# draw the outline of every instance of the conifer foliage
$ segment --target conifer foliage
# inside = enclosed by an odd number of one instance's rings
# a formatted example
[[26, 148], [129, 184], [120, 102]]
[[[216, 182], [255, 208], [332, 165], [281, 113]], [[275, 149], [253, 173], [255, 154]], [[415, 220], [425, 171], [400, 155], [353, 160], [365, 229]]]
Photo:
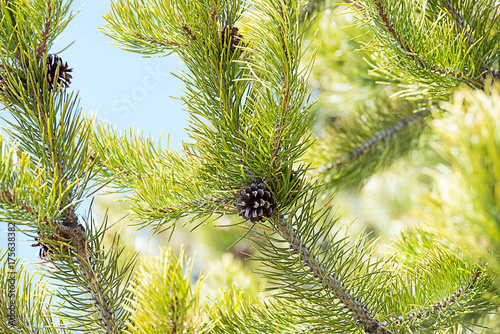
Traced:
[[[500, 109], [492, 101], [500, 100], [497, 79], [499, 71], [497, 3], [493, 0], [414, 1], [371, 0], [348, 2], [362, 29], [374, 35], [371, 43], [366, 46], [372, 73], [391, 87], [388, 96], [379, 98], [370, 106], [353, 111], [319, 133], [314, 131], [315, 106], [308, 81], [318, 49], [308, 49], [317, 14], [321, 15], [321, 1], [279, 0], [112, 0], [103, 32], [125, 50], [148, 56], [177, 54], [188, 68], [178, 76], [185, 83], [184, 101], [190, 139], [179, 151], [160, 147], [152, 139], [133, 132], [119, 133], [105, 123], [82, 115], [78, 95], [71, 91], [71, 68], [57, 54], [49, 54], [52, 44], [74, 15], [69, 12], [70, 0], [0, 1], [1, 19], [0, 42], [0, 98], [13, 119], [6, 130], [10, 139], [0, 138], [0, 216], [37, 241], [49, 283], [30, 288], [33, 278], [18, 264], [13, 286], [6, 253], [0, 255], [0, 282], [9, 289], [0, 289], [0, 318], [0, 328], [7, 333], [62, 333], [76, 331], [92, 333], [188, 333], [428, 333], [471, 330], [490, 325], [491, 315], [498, 307], [498, 265], [488, 253], [500, 249], [498, 234], [488, 236], [488, 252], [479, 252], [442, 228], [413, 227], [398, 234], [384, 252], [365, 230], [356, 233], [341, 222], [329, 193], [362, 186], [368, 179], [411, 153], [426, 154], [418, 143], [431, 141], [444, 162], [463, 184], [469, 172], [475, 174], [472, 195], [461, 200], [474, 202], [468, 223], [485, 227], [474, 229], [478, 240], [486, 231], [498, 231], [500, 200], [498, 166], [500, 143], [498, 136]], [[203, 279], [192, 285], [192, 262], [165, 249], [158, 260], [147, 260], [137, 269], [135, 256], [125, 256], [117, 234], [106, 247], [107, 220], [97, 223], [90, 214], [79, 216], [75, 213], [80, 203], [105, 184], [118, 192], [128, 191], [127, 200], [141, 225], [156, 233], [175, 228], [178, 223], [203, 225], [203, 219], [225, 215], [245, 229], [257, 252], [253, 256], [268, 287], [263, 298], [249, 298], [235, 285], [222, 288], [214, 299], [204, 301], [200, 293]], [[459, 211], [442, 200], [431, 206], [439, 217], [428, 216], [430, 224]], [[475, 156], [467, 141], [489, 143], [481, 147], [488, 156]], [[450, 134], [447, 127], [464, 126], [465, 137]], [[428, 200], [445, 197], [438, 186]], [[490, 121], [482, 128], [472, 128], [471, 123], [480, 123], [486, 116]], [[461, 117], [460, 109], [471, 105], [470, 117]]]

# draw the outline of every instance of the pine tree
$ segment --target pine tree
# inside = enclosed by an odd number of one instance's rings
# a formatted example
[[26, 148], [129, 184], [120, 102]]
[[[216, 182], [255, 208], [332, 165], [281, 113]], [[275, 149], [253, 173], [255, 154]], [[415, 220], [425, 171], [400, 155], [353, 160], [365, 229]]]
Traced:
[[[282, 333], [464, 333], [470, 331], [496, 332], [497, 324], [500, 233], [500, 140], [499, 27], [496, 1], [444, 0], [380, 0], [348, 1], [347, 9], [359, 25], [328, 41], [329, 27], [343, 19], [325, 14], [338, 11], [328, 1], [271, 0], [113, 0], [104, 32], [123, 49], [146, 56], [179, 55], [188, 69], [179, 75], [185, 85], [183, 100], [189, 120], [189, 140], [180, 151], [160, 147], [155, 140], [136, 132], [119, 133], [104, 122], [82, 115], [78, 95], [71, 91], [71, 60], [49, 52], [54, 41], [72, 18], [69, 0], [0, 0], [1, 19], [0, 42], [0, 97], [13, 120], [5, 130], [9, 138], [0, 138], [0, 214], [3, 220], [37, 241], [46, 279], [32, 285], [37, 278], [9, 259], [8, 250], [0, 255], [0, 329], [6, 333]], [[113, 223], [95, 221], [90, 213], [80, 218], [75, 214], [79, 204], [105, 186], [116, 192], [128, 191], [127, 200], [142, 226], [158, 234], [184, 223], [201, 229], [207, 219], [228, 216], [248, 231], [243, 237], [253, 242], [259, 275], [265, 278], [266, 294], [256, 294], [257, 283], [246, 289], [229, 284], [208, 300], [200, 292], [205, 280], [192, 284], [192, 260], [163, 248], [158, 258], [146, 258], [139, 266], [136, 254], [128, 256], [117, 234], [108, 247], [103, 239]], [[355, 232], [340, 219], [332, 193], [358, 192], [369, 180], [403, 162], [422, 172], [432, 170], [416, 187], [426, 186], [418, 215], [429, 224], [420, 224], [397, 234], [383, 252], [381, 242], [365, 230]], [[328, 112], [329, 80], [347, 83], [355, 76], [354, 89], [364, 92]], [[341, 61], [327, 52], [356, 35], [363, 35], [354, 41], [363, 49]], [[312, 101], [309, 80], [315, 59], [318, 67], [335, 76], [319, 76], [320, 103]], [[251, 281], [254, 274], [227, 264], [222, 272], [240, 272]], [[313, 39], [318, 27], [326, 46]], [[330, 116], [316, 120], [320, 111]]]

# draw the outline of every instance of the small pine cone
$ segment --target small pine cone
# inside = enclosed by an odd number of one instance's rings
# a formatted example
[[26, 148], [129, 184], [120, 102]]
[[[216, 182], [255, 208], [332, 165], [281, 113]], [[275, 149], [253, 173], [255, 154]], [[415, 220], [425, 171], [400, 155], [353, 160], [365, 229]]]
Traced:
[[39, 238], [35, 238], [35, 241], [39, 241], [30, 245], [33, 247], [40, 247], [39, 252], [39, 254], [38, 254], [41, 259], [43, 259], [47, 258], [50, 252], [49, 247], [38, 240], [40, 240]]
[[238, 27], [234, 27], [226, 26], [221, 32], [221, 38], [223, 49], [224, 47], [223, 52], [226, 52], [227, 48], [229, 48], [229, 55], [231, 58], [237, 49], [238, 51], [237, 46], [241, 46], [244, 47], [245, 45], [242, 40], [242, 35], [238, 33]]
[[39, 252], [39, 257], [42, 259], [46, 259], [53, 255], [67, 254], [69, 250], [65, 244], [62, 248], [54, 247], [49, 241], [68, 241], [73, 240], [79, 236], [79, 234], [84, 233], [85, 229], [82, 225], [78, 224], [78, 229], [76, 234], [72, 234], [72, 232], [66, 227], [58, 223], [55, 229], [54, 234], [48, 235], [39, 236], [35, 238], [36, 243], [30, 245], [33, 247], [40, 247]]
[[246, 186], [238, 193], [236, 206], [241, 217], [246, 220], [249, 220], [254, 223], [260, 221], [264, 221], [264, 217], [270, 217], [272, 213], [277, 207], [275, 199], [264, 183], [253, 183], [249, 186]]
[[49, 86], [49, 90], [52, 90], [56, 85], [60, 85], [64, 88], [67, 88], [71, 82], [72, 77], [73, 76], [69, 73], [73, 71], [73, 69], [68, 67], [67, 61], [64, 65], [62, 59], [55, 55], [49, 55], [46, 60], [47, 74], [47, 79]]

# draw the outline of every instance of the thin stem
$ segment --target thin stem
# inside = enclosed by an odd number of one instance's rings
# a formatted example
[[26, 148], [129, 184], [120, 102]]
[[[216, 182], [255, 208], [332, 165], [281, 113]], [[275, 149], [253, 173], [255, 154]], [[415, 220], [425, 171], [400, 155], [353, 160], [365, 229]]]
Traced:
[[222, 208], [224, 205], [219, 203], [233, 203], [235, 199], [221, 198], [211, 198], [207, 200], [196, 200], [188, 203], [184, 203], [179, 205], [175, 207], [160, 208], [156, 208], [146, 209], [146, 211], [151, 212], [155, 211], [164, 214], [169, 214], [184, 211], [187, 209], [194, 207], [202, 207], [213, 204], [220, 204]]
[[[273, 161], [272, 164], [273, 170], [275, 170], [281, 145], [281, 138], [283, 130], [288, 109], [288, 105], [290, 97], [290, 88], [288, 84], [287, 84], [285, 71], [284, 69], [287, 64], [281, 64], [281, 80], [282, 82], [280, 96], [280, 112], [278, 116], [275, 131], [274, 141], [273, 145], [273, 149], [271, 153]], [[280, 33], [280, 37], [282, 44], [282, 48], [285, 54], [285, 62], [289, 61], [288, 49], [286, 44], [285, 35], [283, 31], [283, 28], [280, 24], [279, 29]], [[281, 0], [280, 0], [279, 5], [280, 7], [279, 14], [284, 23], [285, 21], [282, 4]]]
[[165, 47], [167, 48], [172, 46], [177, 47], [181, 46], [180, 45], [180, 44], [166, 40], [163, 42], [158, 41], [151, 37], [146, 37], [137, 33], [134, 35], [140, 39], [155, 45]]
[[47, 14], [45, 17], [45, 22], [44, 29], [42, 33], [42, 39], [40, 43], [37, 48], [37, 61], [39, 61], [45, 52], [47, 48], [47, 42], [50, 31], [50, 24], [52, 13], [51, 0], [47, 0]]

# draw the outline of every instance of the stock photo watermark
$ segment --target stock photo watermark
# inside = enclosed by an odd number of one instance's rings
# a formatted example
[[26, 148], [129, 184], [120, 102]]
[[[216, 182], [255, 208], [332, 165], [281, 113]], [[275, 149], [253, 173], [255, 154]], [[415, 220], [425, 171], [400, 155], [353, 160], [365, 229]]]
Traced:
[[111, 106], [112, 112], [117, 113], [121, 119], [127, 118], [131, 111], [139, 106], [140, 103], [147, 99], [148, 95], [155, 90], [169, 77], [169, 73], [162, 70], [161, 66], [158, 63], [155, 68], [151, 67], [147, 67], [145, 70], [145, 75], [138, 85], [134, 87], [127, 93], [121, 95], [120, 98], [114, 101]]
[[15, 310], [16, 274], [16, 269], [15, 265], [16, 261], [16, 229], [14, 223], [10, 222], [8, 224], [7, 244], [8, 252], [8, 264], [7, 277], [8, 311], [9, 323], [14, 326], [15, 323]]

